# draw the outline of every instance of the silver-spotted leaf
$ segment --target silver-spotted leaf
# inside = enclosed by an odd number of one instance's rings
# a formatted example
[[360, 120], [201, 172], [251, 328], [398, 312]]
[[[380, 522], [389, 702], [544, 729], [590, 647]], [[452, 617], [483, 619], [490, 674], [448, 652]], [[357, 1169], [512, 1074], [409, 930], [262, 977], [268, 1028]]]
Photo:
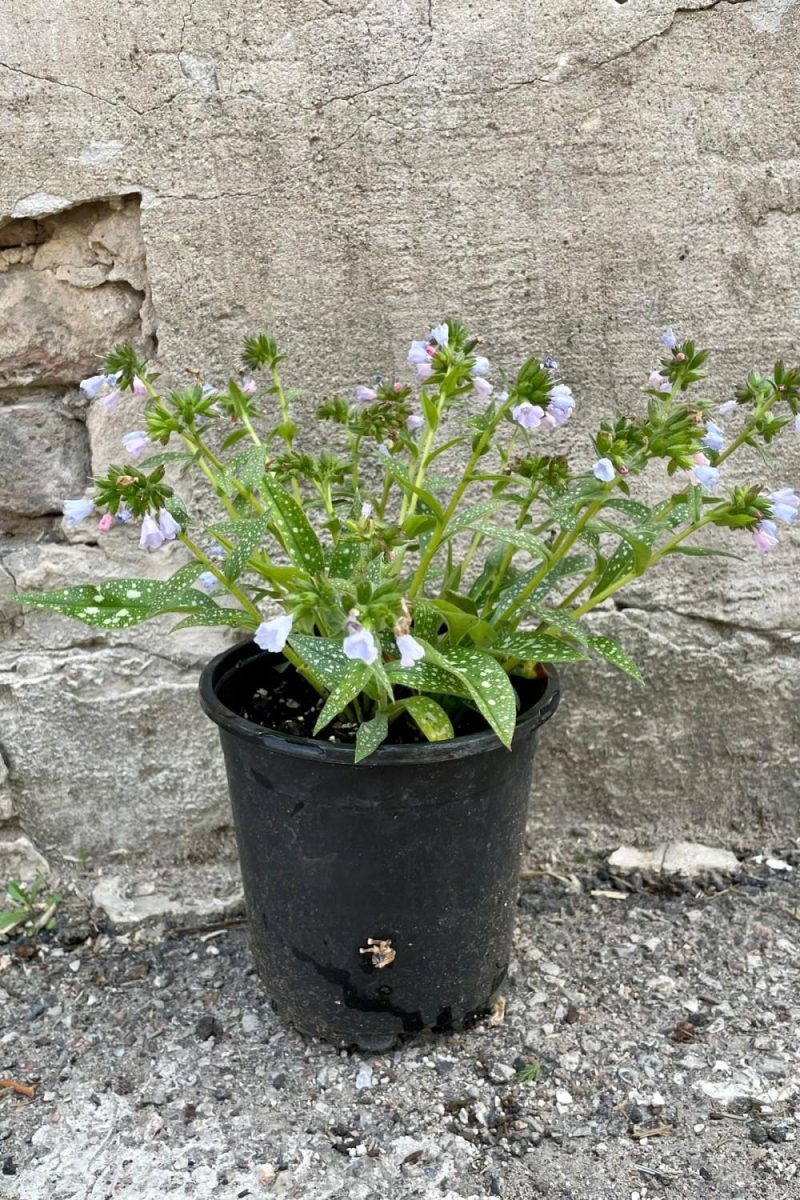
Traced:
[[386, 713], [378, 713], [375, 717], [359, 726], [356, 737], [355, 756], [354, 760], [357, 764], [372, 754], [386, 738], [388, 733], [388, 719]]

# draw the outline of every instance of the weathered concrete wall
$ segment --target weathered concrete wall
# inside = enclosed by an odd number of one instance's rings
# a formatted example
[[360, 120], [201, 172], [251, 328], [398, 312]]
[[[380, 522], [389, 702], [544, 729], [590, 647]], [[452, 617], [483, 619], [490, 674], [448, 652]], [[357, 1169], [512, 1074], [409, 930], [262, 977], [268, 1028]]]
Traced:
[[[240, 335], [261, 326], [277, 334], [311, 405], [317, 388], [358, 383], [367, 371], [401, 365], [405, 343], [445, 313], [457, 314], [488, 336], [493, 358], [511, 367], [527, 351], [553, 352], [580, 399], [580, 416], [562, 432], [567, 445], [588, 452], [587, 430], [611, 404], [630, 405], [655, 358], [655, 335], [669, 323], [711, 345], [720, 399], [749, 365], [799, 357], [800, 316], [795, 294], [800, 252], [800, 6], [793, 0], [626, 0], [516, 0], [479, 6], [463, 0], [244, 0], [225, 6], [193, 0], [179, 9], [150, 0], [124, 6], [63, 0], [56, 13], [40, 0], [9, 0], [0, 31], [4, 169], [0, 181], [0, 496], [8, 590], [142, 568], [139, 552], [122, 529], [98, 545], [89, 533], [64, 534], [57, 504], [117, 450], [119, 434], [136, 426], [135, 409], [87, 416], [75, 386], [110, 342], [127, 335], [151, 346], [168, 376], [196, 366], [212, 382], [233, 363]], [[800, 545], [762, 561], [675, 564], [626, 596], [629, 608], [597, 617], [637, 654], [652, 682], [646, 691], [601, 670], [572, 672], [562, 715], [544, 739], [538, 805], [550, 823], [615, 825], [622, 833], [707, 832], [753, 839], [772, 826], [794, 831], [799, 776], [797, 583]], [[6, 779], [0, 783], [0, 818], [17, 821], [47, 853], [214, 854], [228, 822], [215, 737], [193, 704], [196, 666], [216, 643], [202, 633], [165, 643], [146, 630], [113, 637], [9, 605], [0, 658]], [[800, 479], [797, 442], [785, 448], [768, 482], [780, 485]], [[167, 556], [152, 556], [146, 569], [167, 573]]]

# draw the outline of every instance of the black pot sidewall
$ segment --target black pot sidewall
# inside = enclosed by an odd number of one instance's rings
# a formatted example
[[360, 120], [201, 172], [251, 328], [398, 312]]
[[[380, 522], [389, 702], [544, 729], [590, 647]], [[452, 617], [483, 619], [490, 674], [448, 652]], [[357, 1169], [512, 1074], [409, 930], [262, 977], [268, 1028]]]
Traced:
[[[308, 749], [238, 719], [220, 726], [255, 961], [276, 1010], [304, 1031], [343, 1044], [380, 1045], [425, 1028], [460, 1028], [491, 1003], [508, 970], [538, 722], [536, 714], [519, 725], [511, 753], [492, 735], [454, 740], [457, 758], [424, 754], [427, 747], [388, 747], [400, 761], [373, 759], [357, 767], [320, 742]], [[210, 672], [216, 689], [222, 673], [236, 668], [236, 647], [205, 668], [203, 686], [206, 712]], [[381, 970], [362, 950], [370, 938], [390, 940], [397, 957]], [[541, 707], [545, 720], [558, 701], [549, 684]]]

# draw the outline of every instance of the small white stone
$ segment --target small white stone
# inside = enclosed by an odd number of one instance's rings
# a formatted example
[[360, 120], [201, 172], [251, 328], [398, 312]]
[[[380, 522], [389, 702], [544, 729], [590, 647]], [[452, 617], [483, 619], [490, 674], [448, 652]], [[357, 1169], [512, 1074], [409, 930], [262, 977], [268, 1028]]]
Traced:
[[357, 1073], [355, 1081], [355, 1086], [357, 1090], [363, 1090], [373, 1087], [373, 1072], [372, 1067], [368, 1064], [362, 1064]]
[[556, 1090], [555, 1096], [557, 1104], [569, 1106], [573, 1103], [573, 1099], [570, 1093], [565, 1088], [560, 1088]]

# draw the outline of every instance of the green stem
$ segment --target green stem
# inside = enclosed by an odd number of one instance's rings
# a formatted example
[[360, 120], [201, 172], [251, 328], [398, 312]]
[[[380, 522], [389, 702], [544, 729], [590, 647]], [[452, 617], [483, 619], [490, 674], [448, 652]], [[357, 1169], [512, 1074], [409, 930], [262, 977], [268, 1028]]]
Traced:
[[203, 564], [207, 569], [225, 588], [255, 620], [257, 626], [261, 622], [261, 615], [255, 605], [235, 583], [227, 579], [223, 572], [185, 533], [180, 533], [178, 538], [199, 562]]
[[559, 562], [578, 539], [583, 530], [592, 518], [603, 507], [604, 501], [600, 500], [588, 505], [582, 516], [568, 534], [562, 534], [553, 547], [553, 553], [515, 599], [504, 615], [506, 620], [515, 609], [520, 608], [535, 589], [555, 565]]
[[461, 480], [456, 488], [440, 525], [431, 538], [429, 545], [417, 568], [408, 593], [409, 598], [413, 599], [424, 585], [427, 570], [443, 539], [450, 521], [471, 481], [472, 472], [488, 446], [498, 425], [515, 402], [512, 394], [498, 410], [493, 419], [481, 435], [468, 462]]

